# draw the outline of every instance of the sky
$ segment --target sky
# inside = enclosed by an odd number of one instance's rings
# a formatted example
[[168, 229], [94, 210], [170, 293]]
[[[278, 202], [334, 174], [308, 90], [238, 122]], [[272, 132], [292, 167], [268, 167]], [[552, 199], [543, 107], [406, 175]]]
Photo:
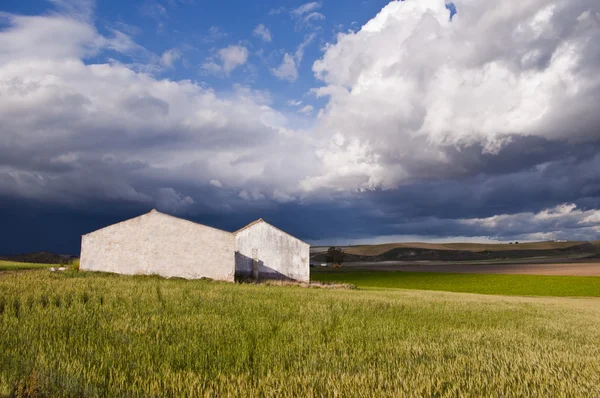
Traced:
[[155, 209], [231, 232], [260, 217], [312, 244], [346, 244], [403, 241], [461, 241], [600, 240], [600, 3], [596, 0], [523, 0], [519, 2], [485, 2], [478, 0], [332, 1], [311, 2], [166, 0], [5, 0], [0, 5], [0, 255], [42, 250], [78, 254], [81, 234]]

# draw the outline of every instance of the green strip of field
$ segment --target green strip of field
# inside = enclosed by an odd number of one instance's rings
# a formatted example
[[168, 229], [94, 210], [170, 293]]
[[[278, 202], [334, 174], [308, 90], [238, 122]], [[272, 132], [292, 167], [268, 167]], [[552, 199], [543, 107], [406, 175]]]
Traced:
[[388, 288], [430, 290], [501, 295], [540, 296], [585, 296], [600, 297], [600, 277], [568, 276], [516, 275], [439, 273], [402, 272], [396, 271], [369, 271], [342, 269], [340, 270], [320, 270], [311, 273], [311, 279], [315, 281], [348, 283], [353, 284], [360, 288]]
[[506, 297], [409, 290], [340, 290], [195, 281], [68, 272], [35, 271], [0, 275], [0, 396], [102, 397], [107, 396], [148, 397], [170, 396], [319, 397], [388, 397], [411, 396], [442, 397], [541, 396], [600, 397], [600, 298], [556, 298]]
[[50, 264], [28, 263], [20, 262], [16, 262], [6, 261], [0, 260], [0, 271], [24, 270], [41, 269], [53, 267], [60, 267], [60, 265]]

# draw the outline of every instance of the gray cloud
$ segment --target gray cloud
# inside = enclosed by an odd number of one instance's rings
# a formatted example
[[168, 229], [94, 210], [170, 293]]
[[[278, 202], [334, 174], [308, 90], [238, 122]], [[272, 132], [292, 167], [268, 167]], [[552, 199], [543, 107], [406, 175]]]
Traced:
[[[0, 32], [0, 198], [14, 204], [20, 201], [81, 212], [114, 206], [131, 212], [152, 207], [213, 222], [224, 213], [234, 221], [221, 221], [230, 229], [266, 214], [283, 227], [307, 239], [323, 240], [333, 236], [350, 239], [397, 237], [401, 235], [438, 237], [451, 236], [531, 239], [570, 236], [588, 239], [598, 235], [597, 211], [600, 207], [600, 96], [599, 4], [590, 0], [576, 2], [532, 0], [510, 5], [472, 0], [457, 1], [458, 13], [450, 23], [442, 0], [392, 2], [356, 33], [340, 34], [312, 67], [323, 86], [312, 91], [328, 101], [307, 129], [298, 128], [296, 110], [280, 111], [268, 92], [237, 85], [221, 92], [190, 81], [159, 79], [154, 76], [177, 61], [176, 53], [154, 55], [117, 30], [102, 36], [91, 23], [85, 7], [61, 0], [57, 12], [41, 16], [1, 15], [7, 23]], [[309, 34], [294, 53], [285, 54], [279, 77], [295, 81], [305, 48], [316, 36]], [[220, 73], [234, 70], [248, 59], [237, 50], [214, 59]], [[132, 61], [85, 64], [90, 57], [101, 57], [115, 51]], [[308, 2], [296, 15], [307, 17], [321, 5]]]
[[[219, 93], [191, 82], [160, 80], [120, 63], [85, 65], [82, 58], [118, 48], [125, 53], [138, 45], [118, 34], [112, 39], [102, 36], [87, 22], [66, 17], [62, 14], [37, 17], [8, 16], [9, 26], [0, 32], [0, 43], [11, 43], [0, 50], [0, 117], [3, 121], [0, 137], [0, 195], [17, 196], [69, 203], [83, 203], [94, 195], [115, 199], [164, 202], [164, 191], [158, 189], [173, 187], [167, 182], [158, 186], [153, 181], [164, 175], [203, 188], [214, 178], [242, 192], [249, 185], [271, 198], [275, 187], [286, 192], [295, 191], [297, 182], [312, 165], [304, 166], [300, 160], [309, 148], [307, 136], [290, 128], [286, 116], [270, 107], [270, 93], [239, 86]], [[231, 60], [224, 52], [223, 69], [230, 70], [242, 61], [238, 58]], [[36, 44], [41, 36], [43, 49]]]

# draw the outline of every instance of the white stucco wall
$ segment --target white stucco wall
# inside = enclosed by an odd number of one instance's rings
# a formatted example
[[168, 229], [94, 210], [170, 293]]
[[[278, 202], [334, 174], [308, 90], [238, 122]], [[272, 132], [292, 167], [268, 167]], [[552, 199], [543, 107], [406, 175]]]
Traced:
[[193, 279], [205, 277], [220, 280], [233, 281], [235, 265], [235, 239], [233, 234], [167, 215], [153, 210], [153, 211], [133, 219], [118, 223], [83, 236], [81, 250], [80, 269], [87, 271], [100, 271], [124, 274], [156, 274], [166, 277], [179, 277]]
[[306, 243], [272, 226], [263, 220], [235, 233], [236, 249], [236, 274], [243, 276], [251, 276], [252, 268], [252, 260], [256, 254], [259, 261], [259, 278], [287, 278], [306, 282], [310, 280], [309, 254], [310, 246]]

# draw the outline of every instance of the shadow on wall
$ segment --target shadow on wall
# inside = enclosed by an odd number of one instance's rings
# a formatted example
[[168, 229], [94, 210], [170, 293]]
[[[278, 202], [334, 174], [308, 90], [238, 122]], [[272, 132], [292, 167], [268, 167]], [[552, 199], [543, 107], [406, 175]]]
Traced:
[[[253, 265], [254, 259], [235, 251], [235, 280], [254, 279], [253, 274]], [[290, 281], [294, 281], [296, 280], [276, 270], [266, 266], [262, 260], [257, 260], [258, 272], [258, 280], [265, 280], [269, 279]]]

